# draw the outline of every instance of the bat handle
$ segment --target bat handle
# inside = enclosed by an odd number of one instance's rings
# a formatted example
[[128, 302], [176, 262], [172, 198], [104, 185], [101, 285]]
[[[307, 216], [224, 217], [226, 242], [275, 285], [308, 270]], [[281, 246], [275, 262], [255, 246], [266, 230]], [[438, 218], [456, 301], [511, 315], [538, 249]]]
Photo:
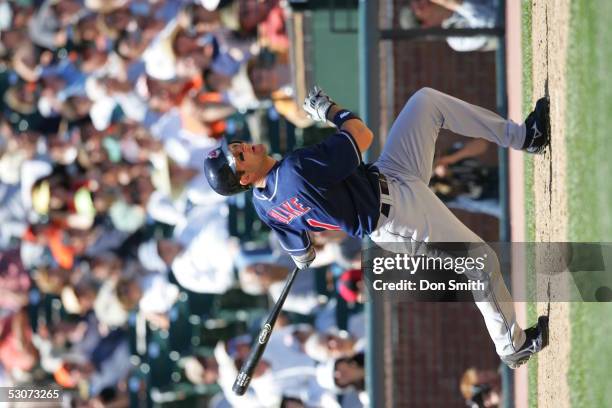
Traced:
[[[244, 394], [248, 388], [249, 385], [252, 378], [252, 375], [264, 352], [267, 344], [267, 337], [265, 343], [257, 342], [253, 347], [247, 359], [241, 368], [239, 373], [234, 382], [232, 389], [235, 394], [240, 396]], [[264, 327], [269, 325], [267, 323]], [[260, 333], [260, 339], [262, 336]]]
[[235, 394], [239, 396], [241, 396], [245, 394], [246, 390], [247, 390], [251, 380], [251, 377], [246, 373], [242, 371], [241, 371], [237, 377], [233, 385], [232, 389]]
[[243, 364], [237, 377], [232, 387], [233, 392], [239, 396], [244, 395], [252, 379], [252, 375], [264, 352], [271, 334], [273, 328], [287, 296], [298, 272], [297, 266], [292, 272], [280, 296], [262, 327], [258, 336], [253, 343], [251, 351], [247, 359]]

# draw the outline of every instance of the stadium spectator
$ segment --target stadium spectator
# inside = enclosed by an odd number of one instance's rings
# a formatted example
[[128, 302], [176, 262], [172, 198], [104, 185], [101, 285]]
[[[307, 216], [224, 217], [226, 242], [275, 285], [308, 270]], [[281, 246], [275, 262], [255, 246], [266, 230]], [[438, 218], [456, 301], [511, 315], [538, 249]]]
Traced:
[[461, 378], [460, 385], [461, 394], [466, 401], [466, 406], [473, 408], [492, 408], [501, 405], [501, 378], [498, 372], [490, 370], [480, 370], [472, 366], [464, 372]]
[[[423, 28], [439, 27], [448, 28], [494, 28], [498, 23], [498, 3], [494, 0], [413, 0], [410, 5], [411, 9]], [[498, 41], [496, 37], [490, 36], [458, 37], [447, 37], [447, 42], [452, 49], [459, 52], [480, 51], [488, 51], [496, 49]]]

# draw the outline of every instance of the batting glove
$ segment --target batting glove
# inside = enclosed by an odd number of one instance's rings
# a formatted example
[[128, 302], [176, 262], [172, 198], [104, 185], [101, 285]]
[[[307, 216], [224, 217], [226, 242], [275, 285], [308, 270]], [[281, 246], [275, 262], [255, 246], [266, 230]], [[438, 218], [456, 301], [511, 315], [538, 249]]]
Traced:
[[326, 116], [331, 106], [335, 104], [325, 92], [321, 89], [316, 86], [315, 85], [304, 102], [303, 108], [314, 121], [322, 122], [326, 122], [327, 118]]
[[308, 268], [310, 264], [315, 260], [316, 254], [314, 249], [311, 245], [311, 247], [309, 247], [308, 252], [304, 254], [299, 256], [295, 256], [291, 255], [292, 258], [296, 265], [300, 270]]

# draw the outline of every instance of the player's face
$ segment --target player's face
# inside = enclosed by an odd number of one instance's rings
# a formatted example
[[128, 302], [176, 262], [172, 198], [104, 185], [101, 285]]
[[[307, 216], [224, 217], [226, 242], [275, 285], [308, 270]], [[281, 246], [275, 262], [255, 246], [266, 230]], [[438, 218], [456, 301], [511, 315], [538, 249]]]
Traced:
[[239, 142], [229, 144], [229, 149], [235, 158], [237, 171], [248, 173], [257, 171], [263, 162], [263, 158], [267, 155], [266, 147], [261, 144], [255, 145]]
[[236, 142], [229, 144], [228, 148], [235, 159], [235, 170], [240, 173], [240, 184], [245, 186], [250, 185], [265, 177], [267, 171], [266, 166], [267, 152], [265, 146], [260, 144], [254, 145], [241, 142]]

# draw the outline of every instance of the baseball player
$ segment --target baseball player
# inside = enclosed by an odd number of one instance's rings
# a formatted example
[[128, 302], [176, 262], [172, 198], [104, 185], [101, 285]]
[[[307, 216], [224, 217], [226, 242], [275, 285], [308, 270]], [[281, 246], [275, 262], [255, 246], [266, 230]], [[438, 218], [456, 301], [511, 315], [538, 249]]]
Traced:
[[[212, 188], [221, 195], [233, 195], [252, 188], [254, 205], [259, 216], [277, 235], [283, 247], [291, 256], [300, 269], [306, 268], [316, 257], [307, 231], [340, 230], [357, 237], [368, 235], [375, 243], [438, 242], [482, 243], [481, 239], [457, 219], [428, 187], [434, 155], [434, 147], [440, 129], [444, 128], [465, 136], [480, 137], [503, 146], [535, 153], [541, 153], [549, 143], [548, 100], [540, 99], [524, 124], [517, 124], [491, 112], [430, 88], [422, 88], [410, 98], [390, 129], [384, 149], [377, 161], [370, 165], [363, 164], [362, 155], [373, 142], [373, 133], [356, 115], [335, 103], [320, 89], [315, 86], [304, 102], [304, 110], [316, 121], [334, 123], [338, 130], [319, 144], [296, 150], [280, 161], [268, 156], [265, 146], [233, 141], [211, 151], [205, 161], [205, 173]], [[498, 271], [494, 270], [490, 295], [476, 303], [483, 316], [488, 330], [502, 361], [514, 368], [524, 363], [542, 348], [545, 341], [545, 327], [542, 323], [524, 331], [516, 322], [512, 299]]]

